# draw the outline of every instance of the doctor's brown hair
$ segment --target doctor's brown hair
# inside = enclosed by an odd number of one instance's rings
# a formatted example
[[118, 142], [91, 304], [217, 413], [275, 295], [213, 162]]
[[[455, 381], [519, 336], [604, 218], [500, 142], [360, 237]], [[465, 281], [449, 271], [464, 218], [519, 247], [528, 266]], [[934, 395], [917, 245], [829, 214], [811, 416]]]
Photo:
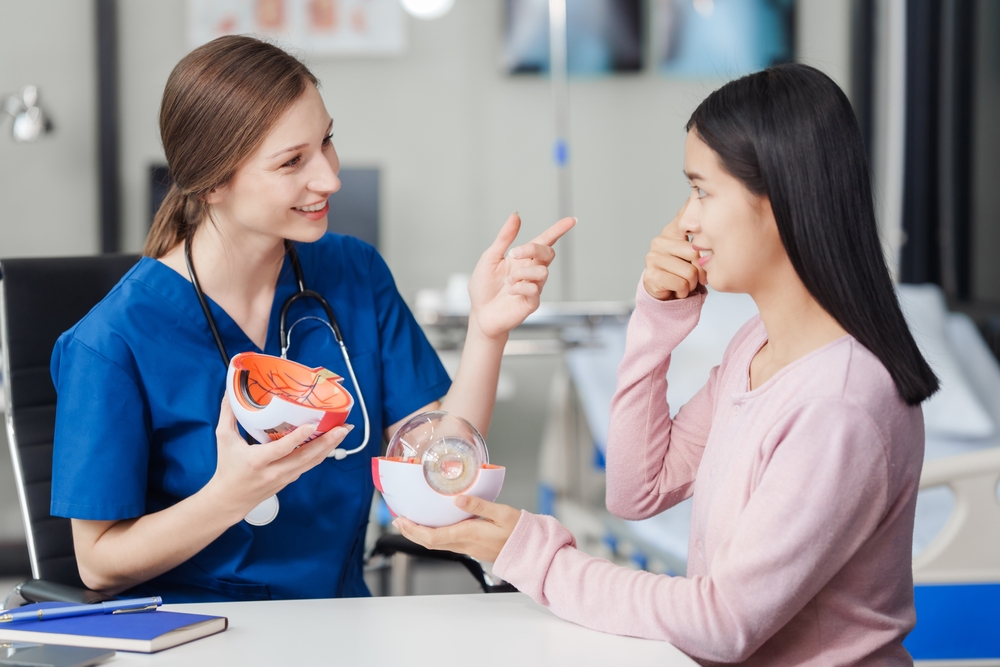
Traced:
[[267, 133], [283, 114], [305, 91], [309, 84], [318, 85], [317, 79], [299, 60], [274, 45], [247, 36], [224, 36], [197, 48], [180, 61], [169, 76], [162, 99], [159, 119], [161, 138], [173, 184], [157, 212], [143, 249], [144, 255], [158, 259], [187, 237], [208, 216], [205, 194], [230, 182], [238, 169], [262, 143]]

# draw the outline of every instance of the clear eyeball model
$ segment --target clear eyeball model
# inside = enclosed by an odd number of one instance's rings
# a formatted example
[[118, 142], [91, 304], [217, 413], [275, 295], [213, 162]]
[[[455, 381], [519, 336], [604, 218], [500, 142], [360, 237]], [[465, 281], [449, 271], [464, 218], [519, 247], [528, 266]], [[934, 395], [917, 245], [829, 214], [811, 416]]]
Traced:
[[502, 487], [505, 470], [502, 466], [490, 465], [485, 441], [475, 427], [463, 418], [441, 411], [421, 413], [407, 421], [392, 437], [385, 456], [372, 459], [372, 469], [374, 482], [394, 515], [404, 517], [424, 526], [439, 527], [453, 524], [473, 516], [454, 505], [455, 497], [462, 494], [472, 495], [494, 502]]

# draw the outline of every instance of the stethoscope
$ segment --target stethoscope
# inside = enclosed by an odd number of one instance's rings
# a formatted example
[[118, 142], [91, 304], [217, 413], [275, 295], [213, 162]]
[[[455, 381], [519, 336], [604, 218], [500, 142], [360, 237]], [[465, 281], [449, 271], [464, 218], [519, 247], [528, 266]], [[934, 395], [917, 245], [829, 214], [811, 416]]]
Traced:
[[[365, 402], [342, 335], [330, 304], [321, 294], [306, 288], [301, 266], [294, 246], [286, 239], [285, 248], [288, 255], [297, 281], [298, 291], [285, 301], [280, 312], [279, 323], [280, 357], [286, 360], [290, 342], [291, 332], [298, 323], [307, 320], [316, 320], [326, 325], [332, 332], [337, 342], [355, 390], [355, 394], [362, 411], [364, 423], [364, 440], [359, 446], [349, 450], [335, 448], [327, 457], [341, 460], [352, 454], [362, 451], [368, 444], [370, 437], [370, 422]], [[185, 240], [185, 256], [188, 273], [216, 344], [225, 368], [229, 367], [230, 359], [197, 277], [191, 258], [190, 237]], [[327, 320], [311, 315], [303, 317], [296, 321], [286, 330], [287, 314], [291, 306], [296, 300], [310, 298], [318, 302], [326, 313]]]

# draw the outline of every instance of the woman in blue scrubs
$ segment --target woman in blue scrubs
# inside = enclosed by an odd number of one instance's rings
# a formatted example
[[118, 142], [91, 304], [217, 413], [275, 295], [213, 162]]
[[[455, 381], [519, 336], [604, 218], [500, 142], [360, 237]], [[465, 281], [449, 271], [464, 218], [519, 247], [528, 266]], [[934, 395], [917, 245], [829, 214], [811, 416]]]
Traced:
[[[166, 84], [160, 115], [161, 139], [175, 183], [154, 222], [141, 260], [96, 308], [57, 341], [51, 370], [58, 393], [51, 514], [71, 518], [80, 576], [91, 589], [133, 595], [161, 595], [169, 602], [349, 596], [368, 595], [362, 576], [364, 538], [373, 490], [369, 463], [381, 444], [411, 414], [439, 408], [464, 416], [486, 434], [492, 411], [501, 355], [508, 332], [537, 307], [555, 242], [575, 221], [564, 218], [532, 242], [507, 252], [521, 221], [513, 214], [477, 264], [469, 285], [472, 308], [464, 353], [453, 384], [400, 296], [388, 268], [375, 249], [355, 239], [327, 232], [327, 198], [340, 188], [331, 121], [311, 73], [299, 61], [274, 46], [246, 37], [223, 37], [193, 51], [178, 64]], [[227, 355], [250, 350], [279, 355], [278, 322], [281, 307], [298, 289], [286, 241], [294, 246], [307, 287], [328, 299], [341, 328], [359, 385], [346, 381], [347, 391], [363, 393], [373, 434], [365, 449], [338, 460], [333, 449], [353, 450], [363, 442], [365, 427], [357, 406], [344, 426], [305, 443], [315, 428], [306, 425], [270, 444], [247, 446], [224, 396], [225, 365], [191, 278], [197, 278]], [[287, 322], [295, 325], [287, 358], [351, 377], [320, 305], [310, 298], [292, 303]], [[281, 510], [273, 522], [255, 527], [242, 520], [249, 511], [276, 493]]]

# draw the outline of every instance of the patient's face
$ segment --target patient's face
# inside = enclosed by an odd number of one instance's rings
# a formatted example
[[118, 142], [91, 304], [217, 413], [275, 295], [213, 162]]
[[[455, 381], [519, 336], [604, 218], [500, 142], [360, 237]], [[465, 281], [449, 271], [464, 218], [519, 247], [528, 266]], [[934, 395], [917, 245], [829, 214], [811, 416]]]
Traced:
[[684, 169], [691, 186], [688, 205], [679, 225], [703, 256], [700, 262], [710, 286], [718, 291], [756, 293], [774, 273], [765, 269], [785, 265], [788, 261], [767, 197], [755, 195], [724, 169], [718, 156], [701, 138], [693, 128], [686, 138]]

